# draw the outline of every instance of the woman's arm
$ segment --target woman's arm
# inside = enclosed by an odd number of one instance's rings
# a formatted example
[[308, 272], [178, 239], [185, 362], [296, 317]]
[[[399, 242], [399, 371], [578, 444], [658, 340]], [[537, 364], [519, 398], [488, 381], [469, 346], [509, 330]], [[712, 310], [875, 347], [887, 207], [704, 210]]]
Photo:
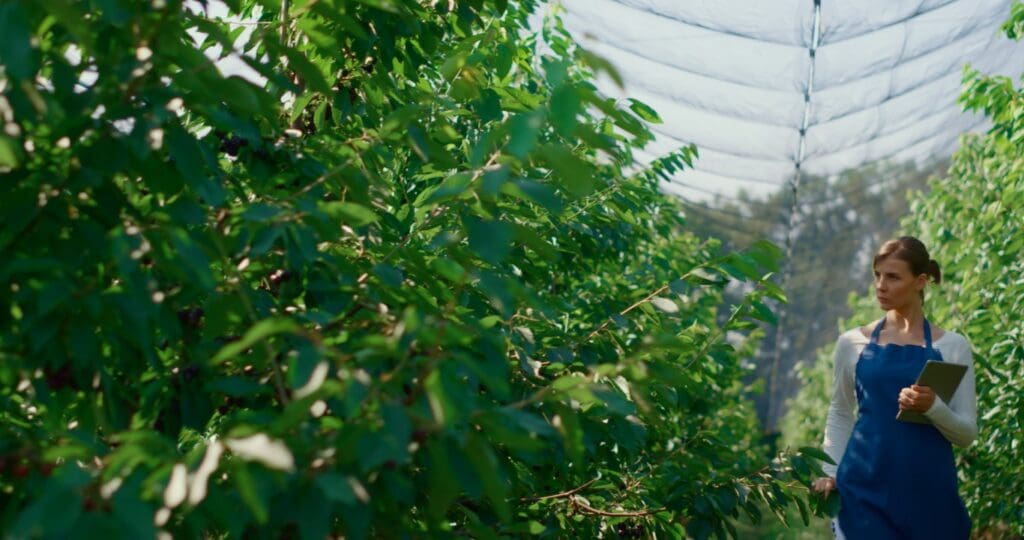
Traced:
[[952, 355], [947, 361], [954, 363], [966, 365], [968, 368], [959, 386], [948, 404], [944, 403], [940, 398], [936, 397], [931, 407], [924, 413], [944, 436], [952, 443], [961, 447], [967, 447], [973, 442], [978, 433], [977, 420], [977, 410], [975, 380], [975, 373], [970, 345], [966, 339], [961, 339]]
[[[853, 344], [848, 338], [841, 335], [837, 340], [833, 355], [834, 370], [832, 398], [827, 416], [823, 444], [823, 450], [838, 464], [843, 456], [855, 422], [856, 396], [854, 386], [854, 365], [856, 361], [856, 350]], [[836, 477], [837, 465], [824, 463], [822, 469], [829, 476]]]

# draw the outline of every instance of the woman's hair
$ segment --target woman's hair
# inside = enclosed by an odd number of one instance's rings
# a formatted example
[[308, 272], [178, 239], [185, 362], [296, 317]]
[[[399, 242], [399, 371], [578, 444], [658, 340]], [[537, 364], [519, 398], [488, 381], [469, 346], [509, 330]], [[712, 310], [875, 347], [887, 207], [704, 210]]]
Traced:
[[[931, 277], [934, 283], [941, 283], [941, 270], [938, 262], [931, 258], [924, 244], [916, 238], [911, 236], [904, 236], [891, 240], [884, 243], [875, 254], [872, 265], [872, 269], [880, 261], [889, 257], [893, 257], [905, 261], [909, 265], [911, 272], [915, 277], [921, 274], [925, 274]], [[922, 290], [921, 295], [922, 301], [924, 297]]]

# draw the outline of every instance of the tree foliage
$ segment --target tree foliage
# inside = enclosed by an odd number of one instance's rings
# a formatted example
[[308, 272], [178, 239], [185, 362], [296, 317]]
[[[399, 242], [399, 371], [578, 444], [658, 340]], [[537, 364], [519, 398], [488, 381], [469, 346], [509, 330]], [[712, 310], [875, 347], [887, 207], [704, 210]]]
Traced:
[[[925, 307], [927, 316], [941, 326], [964, 334], [972, 345], [978, 387], [979, 437], [970, 448], [957, 451], [961, 490], [978, 533], [1001, 537], [1024, 536], [1024, 448], [1022, 415], [1024, 396], [1019, 383], [1024, 377], [1024, 330], [1018, 317], [1024, 302], [1024, 259], [1019, 255], [1024, 247], [1024, 107], [1024, 91], [1006, 76], [989, 76], [967, 68], [960, 101], [966, 109], [983, 113], [993, 122], [988, 134], [963, 136], [961, 149], [954, 155], [948, 177], [931, 181], [929, 194], [918, 192], [911, 197], [911, 208], [899, 232], [919, 236], [942, 266], [944, 282], [928, 294]], [[791, 441], [800, 445], [820, 440], [831, 387], [830, 351], [825, 349], [819, 357], [819, 363], [801, 375], [808, 384], [798, 397], [793, 412]], [[853, 295], [850, 300], [854, 310], [847, 327], [863, 324], [879, 316], [871, 295]], [[1016, 2], [1004, 29], [1009, 37], [1019, 39], [1024, 23], [1024, 4]]]
[[[653, 137], [645, 126], [658, 115], [640, 102], [618, 103], [595, 92], [594, 71], [617, 75], [605, 61], [575, 46], [553, 16], [536, 33], [528, 23], [533, 1], [229, 0], [231, 25], [174, 0], [37, 0], [0, 3], [1, 116], [0, 164], [5, 176], [0, 188], [0, 418], [0, 525], [8, 537], [63, 536], [152, 538], [159, 529], [180, 536], [328, 537], [479, 536], [630, 536], [646, 529], [673, 537], [726, 535], [733, 516], [796, 505], [807, 520], [806, 490], [817, 450], [767, 457], [756, 442], [756, 421], [743, 394], [741, 359], [757, 344], [754, 320], [771, 318], [764, 300], [784, 297], [770, 279], [780, 253], [767, 241], [737, 253], [691, 233], [678, 206], [657, 192], [658, 179], [689, 165], [696, 152], [685, 147], [638, 171], [631, 156]], [[235, 57], [264, 80], [223, 74], [206, 54]], [[742, 300], [725, 309], [721, 291], [732, 280], [750, 284]]]

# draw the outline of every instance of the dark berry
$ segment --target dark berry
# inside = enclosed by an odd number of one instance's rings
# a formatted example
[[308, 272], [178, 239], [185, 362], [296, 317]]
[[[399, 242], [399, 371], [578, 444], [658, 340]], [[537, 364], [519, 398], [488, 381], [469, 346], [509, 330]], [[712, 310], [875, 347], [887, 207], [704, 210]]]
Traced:
[[201, 327], [204, 312], [202, 308], [193, 308], [191, 309], [185, 309], [178, 312], [178, 316], [179, 320], [184, 327], [193, 329]]
[[237, 136], [231, 136], [230, 138], [224, 139], [223, 138], [219, 150], [233, 157], [237, 156], [240, 149], [248, 145], [248, 141]]
[[65, 364], [57, 368], [52, 368], [48, 367], [44, 368], [44, 375], [48, 386], [54, 390], [59, 390], [69, 386], [74, 389], [77, 387], [69, 364]]
[[199, 374], [200, 370], [198, 365], [193, 363], [188, 366], [182, 371], [182, 375], [185, 381], [191, 381]]

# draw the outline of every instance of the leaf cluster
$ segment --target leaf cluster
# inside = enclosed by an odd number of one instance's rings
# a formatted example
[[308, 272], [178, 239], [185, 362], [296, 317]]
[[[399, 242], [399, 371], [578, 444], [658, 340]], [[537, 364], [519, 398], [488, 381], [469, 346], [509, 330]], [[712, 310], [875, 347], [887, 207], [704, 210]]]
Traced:
[[[0, 382], [0, 487], [5, 497], [0, 526], [12, 536], [132, 537], [221, 535], [254, 537], [563, 536], [625, 535], [644, 530], [677, 537], [732, 533], [729, 520], [761, 500], [775, 510], [797, 503], [806, 516], [806, 486], [815, 467], [804, 452], [771, 460], [763, 452], [743, 389], [741, 360], [756, 344], [755, 320], [772, 321], [766, 299], [785, 299], [771, 279], [781, 254], [767, 241], [737, 253], [691, 234], [677, 204], [657, 192], [658, 178], [691, 164], [696, 150], [687, 146], [638, 171], [632, 153], [649, 142], [657, 113], [635, 100], [627, 105], [599, 95], [591, 81], [599, 70], [617, 76], [605, 61], [575, 46], [556, 16], [530, 27], [534, 1], [228, 1], [230, 23], [181, 1], [41, 0], [0, 5], [0, 52], [3, 62], [0, 209]], [[721, 290], [732, 281], [750, 285], [741, 302], [725, 307]], [[251, 72], [245, 77], [223, 73], [214, 59], [230, 56]]]

